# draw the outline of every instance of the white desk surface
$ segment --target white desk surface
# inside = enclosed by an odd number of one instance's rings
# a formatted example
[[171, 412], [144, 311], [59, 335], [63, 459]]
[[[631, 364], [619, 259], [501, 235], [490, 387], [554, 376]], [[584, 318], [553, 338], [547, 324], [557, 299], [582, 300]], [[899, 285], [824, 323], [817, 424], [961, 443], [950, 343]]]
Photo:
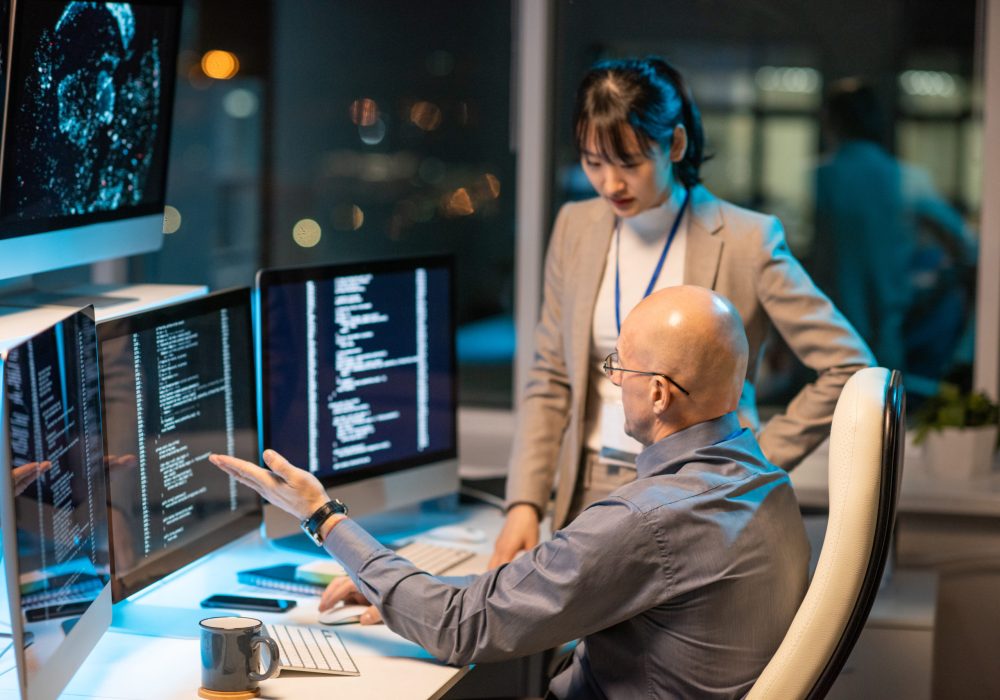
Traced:
[[[266, 622], [290, 624], [316, 624], [318, 598], [237, 584], [236, 571], [282, 563], [303, 563], [316, 559], [308, 553], [276, 548], [255, 532], [249, 534], [128, 601], [125, 606], [166, 606], [192, 627], [190, 638], [141, 636], [112, 628], [102, 639], [65, 690], [63, 698], [99, 698], [109, 700], [177, 700], [195, 698], [200, 682], [200, 656], [197, 620], [227, 612], [199, 609], [198, 601], [213, 593], [229, 593], [297, 599], [299, 606], [284, 614], [245, 612], [243, 616], [258, 617]], [[336, 627], [362, 675], [353, 677], [288, 672], [260, 684], [262, 698], [278, 700], [346, 700], [352, 698], [439, 698], [469, 670], [445, 665], [431, 658], [423, 649], [381, 626], [348, 625]], [[479, 544], [429, 541], [476, 550], [477, 555], [447, 573], [454, 576], [484, 571], [503, 517], [499, 510], [488, 506], [461, 507], [461, 524], [483, 530], [487, 538]], [[0, 676], [0, 698], [9, 697], [15, 682], [13, 672]]]
[[[995, 517], [1000, 516], [1000, 471], [995, 470], [982, 478], [970, 479], [952, 479], [936, 477], [929, 472], [922, 447], [913, 445], [908, 435], [904, 453], [904, 466], [897, 509], [898, 513]], [[824, 508], [828, 506], [828, 476], [829, 444], [825, 442], [790, 473], [800, 505]]]

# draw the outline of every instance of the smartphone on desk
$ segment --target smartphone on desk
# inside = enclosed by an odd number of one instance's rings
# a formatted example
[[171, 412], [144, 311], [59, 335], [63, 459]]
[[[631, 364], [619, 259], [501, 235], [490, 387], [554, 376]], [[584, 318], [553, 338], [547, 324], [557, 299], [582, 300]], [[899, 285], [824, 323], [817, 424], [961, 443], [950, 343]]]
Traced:
[[201, 601], [201, 607], [208, 608], [241, 609], [277, 613], [284, 613], [296, 606], [296, 600], [223, 594], [215, 594]]

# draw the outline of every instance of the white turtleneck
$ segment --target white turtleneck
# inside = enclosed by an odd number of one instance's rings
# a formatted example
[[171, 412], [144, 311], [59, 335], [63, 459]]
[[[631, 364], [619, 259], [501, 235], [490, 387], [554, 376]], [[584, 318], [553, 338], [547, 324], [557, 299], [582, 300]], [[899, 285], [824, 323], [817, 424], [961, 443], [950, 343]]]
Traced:
[[[663, 204], [645, 211], [635, 216], [619, 220], [618, 256], [621, 304], [620, 313], [622, 320], [640, 302], [653, 274], [660, 255], [681, 203], [673, 197]], [[602, 446], [601, 431], [601, 416], [603, 403], [621, 404], [620, 389], [608, 380], [601, 368], [604, 358], [616, 348], [618, 332], [615, 316], [616, 243], [613, 236], [608, 252], [606, 264], [593, 315], [591, 351], [591, 367], [585, 417], [585, 447], [599, 452]], [[654, 290], [682, 284], [685, 258], [687, 225], [690, 215], [690, 203], [668, 252]], [[636, 454], [641, 448], [638, 442], [632, 441]]]

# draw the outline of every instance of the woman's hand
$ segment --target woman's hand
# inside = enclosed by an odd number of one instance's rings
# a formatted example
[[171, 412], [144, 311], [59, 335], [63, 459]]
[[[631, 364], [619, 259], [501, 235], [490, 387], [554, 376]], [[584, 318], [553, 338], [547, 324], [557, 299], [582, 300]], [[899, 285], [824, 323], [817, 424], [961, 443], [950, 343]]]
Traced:
[[537, 511], [533, 505], [522, 503], [511, 507], [507, 514], [504, 526], [495, 543], [495, 548], [488, 567], [492, 568], [512, 561], [519, 552], [534, 548], [539, 543], [539, 520]]
[[213, 454], [208, 457], [212, 463], [241, 483], [251, 488], [268, 501], [300, 520], [306, 520], [321, 506], [328, 502], [329, 498], [324, 488], [317, 478], [309, 472], [295, 467], [274, 450], [265, 450], [263, 455], [265, 463], [271, 470], [266, 470], [250, 462], [225, 455]]

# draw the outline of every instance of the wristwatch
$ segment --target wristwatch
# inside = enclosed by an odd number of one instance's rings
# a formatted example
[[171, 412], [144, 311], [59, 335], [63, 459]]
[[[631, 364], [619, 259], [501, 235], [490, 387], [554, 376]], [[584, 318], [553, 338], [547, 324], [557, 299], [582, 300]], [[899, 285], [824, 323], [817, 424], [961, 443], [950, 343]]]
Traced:
[[338, 499], [333, 499], [319, 507], [311, 516], [300, 523], [301, 528], [312, 540], [316, 545], [322, 547], [323, 543], [323, 539], [320, 533], [321, 526], [332, 516], [338, 514], [348, 514], [348, 507]]

